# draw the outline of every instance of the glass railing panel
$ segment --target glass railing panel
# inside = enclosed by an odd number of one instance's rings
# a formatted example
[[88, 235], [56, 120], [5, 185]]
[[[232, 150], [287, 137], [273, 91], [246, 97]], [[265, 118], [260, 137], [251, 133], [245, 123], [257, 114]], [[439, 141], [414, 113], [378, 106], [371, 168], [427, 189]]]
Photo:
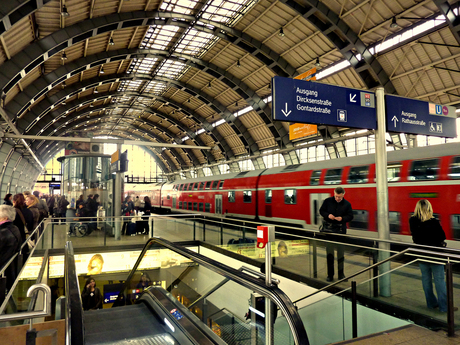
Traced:
[[195, 222], [195, 216], [185, 215], [183, 216], [176, 216], [172, 217], [162, 216], [152, 216], [149, 221], [153, 229], [153, 236], [158, 236], [174, 242], [179, 241], [192, 241], [196, 237], [197, 240], [201, 239], [201, 224]]
[[[8, 291], [4, 302], [0, 307], [0, 314], [14, 314], [34, 310], [34, 305], [31, 304], [32, 298], [27, 296], [28, 289], [33, 285], [37, 283], [47, 283], [49, 264], [48, 258], [44, 259], [43, 255], [44, 253], [37, 250], [32, 250], [28, 256], [24, 256], [23, 260], [26, 261], [18, 274], [16, 282], [13, 285]], [[0, 327], [4, 327], [23, 324], [23, 320], [18, 320], [16, 321], [4, 322], [0, 323]]]
[[[428, 308], [423, 287], [421, 274], [419, 266], [420, 262], [428, 264], [440, 263], [443, 272], [443, 260], [426, 259], [413, 255], [404, 255], [388, 262], [385, 268], [380, 267], [377, 277], [370, 276], [368, 271], [363, 272], [345, 282], [335, 285], [336, 289], [341, 287], [345, 289], [333, 295], [323, 291], [306, 298], [298, 300], [296, 303], [310, 339], [310, 343], [318, 345], [352, 339], [352, 313], [351, 290], [352, 280], [357, 283], [356, 290], [358, 302], [357, 307], [357, 328], [359, 337], [387, 330], [423, 320], [424, 326], [437, 329], [442, 328], [447, 328], [447, 313], [441, 311], [437, 308]], [[454, 306], [460, 304], [460, 278], [458, 274], [453, 275], [453, 299]], [[325, 319], [330, 320], [341, 329], [338, 331], [324, 328]], [[374, 306], [380, 306], [380, 311], [382, 305], [393, 312], [389, 315], [377, 310]], [[460, 323], [460, 314], [454, 312], [455, 325]], [[433, 283], [433, 291], [438, 297], [438, 291]], [[451, 257], [450, 262], [457, 263]], [[362, 305], [362, 300], [366, 305]]]

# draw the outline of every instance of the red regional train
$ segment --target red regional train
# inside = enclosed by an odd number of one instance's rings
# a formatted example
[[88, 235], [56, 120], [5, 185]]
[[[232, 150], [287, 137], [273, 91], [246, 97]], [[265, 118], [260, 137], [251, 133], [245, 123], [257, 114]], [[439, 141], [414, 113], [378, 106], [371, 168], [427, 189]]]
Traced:
[[[349, 224], [349, 233], [363, 235], [363, 231], [377, 232], [377, 204], [375, 174], [375, 155], [371, 154], [281, 167], [176, 181], [171, 183], [144, 185], [144, 193], [134, 192], [138, 195], [149, 195], [155, 208], [176, 212], [198, 213], [209, 216], [221, 216], [299, 226], [310, 229], [317, 229], [320, 223], [319, 208], [325, 198], [333, 195], [334, 188], [340, 185], [346, 190], [345, 199], [351, 202], [355, 218]], [[395, 235], [410, 235], [408, 222], [418, 200], [422, 198], [428, 199], [432, 203], [436, 218], [440, 220], [449, 240], [460, 240], [460, 143], [451, 143], [442, 145], [393, 151], [389, 151], [387, 169], [389, 196], [389, 214], [390, 232]], [[407, 236], [392, 236], [397, 239], [408, 240]]]

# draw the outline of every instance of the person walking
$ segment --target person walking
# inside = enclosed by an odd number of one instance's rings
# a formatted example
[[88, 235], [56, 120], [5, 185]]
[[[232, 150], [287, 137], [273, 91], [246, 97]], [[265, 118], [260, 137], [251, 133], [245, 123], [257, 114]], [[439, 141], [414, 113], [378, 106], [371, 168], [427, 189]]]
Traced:
[[[319, 211], [324, 220], [323, 219], [322, 231], [326, 232], [335, 233], [346, 234], [347, 228], [346, 223], [350, 222], [353, 218], [353, 211], [350, 202], [344, 199], [345, 191], [341, 186], [334, 189], [334, 196], [325, 199]], [[326, 244], [327, 260], [327, 281], [329, 282], [333, 281], [334, 273], [334, 250], [337, 250], [338, 272], [338, 279], [345, 279], [344, 270], [344, 245], [335, 243], [327, 242]], [[332, 237], [331, 240], [335, 240]]]
[[[433, 211], [431, 203], [427, 199], [422, 199], [417, 202], [413, 215], [409, 220], [409, 224], [413, 242], [417, 244], [439, 247], [444, 247], [446, 236], [444, 231], [439, 221], [433, 217]], [[422, 276], [422, 284], [426, 299], [427, 307], [431, 309], [438, 308], [442, 312], [447, 312], [447, 295], [446, 284], [444, 278], [444, 265], [421, 261], [419, 263]], [[437, 298], [433, 291], [433, 279], [436, 290]], [[459, 309], [455, 306], [454, 311]]]
[[136, 196], [136, 198], [134, 202], [135, 214], [138, 215], [141, 204], [141, 200], [140, 200], [139, 196]]
[[[18, 252], [22, 243], [21, 240], [21, 235], [19, 230], [13, 222], [16, 216], [16, 211], [11, 205], [0, 205], [0, 267], [3, 268], [6, 263], [12, 258], [14, 254]], [[16, 279], [17, 265], [17, 258], [6, 269], [6, 286], [9, 291]]]

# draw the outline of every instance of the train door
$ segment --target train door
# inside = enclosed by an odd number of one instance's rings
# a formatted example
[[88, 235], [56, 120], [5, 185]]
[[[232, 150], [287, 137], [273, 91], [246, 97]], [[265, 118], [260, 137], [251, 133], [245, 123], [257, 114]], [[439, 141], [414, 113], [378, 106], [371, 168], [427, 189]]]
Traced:
[[176, 207], [176, 196], [173, 196], [172, 201], [172, 208], [175, 209]]
[[310, 194], [310, 214], [311, 224], [319, 226], [321, 223], [321, 215], [319, 214], [319, 210], [322, 204], [325, 199], [331, 196], [330, 194], [326, 193], [314, 193]]
[[215, 195], [215, 214], [220, 215], [222, 214], [222, 195]]

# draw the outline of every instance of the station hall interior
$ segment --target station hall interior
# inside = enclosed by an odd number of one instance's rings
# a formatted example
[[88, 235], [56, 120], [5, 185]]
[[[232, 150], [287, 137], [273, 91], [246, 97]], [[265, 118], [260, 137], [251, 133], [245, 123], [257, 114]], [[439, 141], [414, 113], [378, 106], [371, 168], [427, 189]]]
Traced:
[[[338, 111], [332, 122], [290, 122], [287, 100], [276, 98], [273, 79], [337, 87], [361, 94], [391, 96], [453, 110], [452, 119], [460, 112], [460, 2], [444, 0], [162, 0], [9, 0], [0, 2], [0, 196], [35, 191], [48, 195], [67, 195], [70, 201], [99, 192], [103, 212], [77, 226], [74, 211], [58, 222], [43, 222], [25, 274], [15, 287], [23, 290], [40, 279], [65, 296], [66, 288], [78, 289], [63, 278], [68, 257], [79, 257], [77, 288], [83, 290], [91, 264], [81, 264], [100, 255], [111, 257], [114, 269], [97, 279], [98, 286], [114, 298], [136, 285], [147, 272], [157, 290], [147, 298], [165, 300], [188, 320], [196, 316], [207, 321], [210, 331], [199, 326], [203, 338], [237, 344], [234, 334], [223, 326], [231, 313], [213, 320], [200, 303], [208, 291], [200, 284], [206, 275], [201, 258], [179, 248], [176, 242], [237, 270], [247, 264], [256, 278], [266, 253], [256, 250], [257, 224], [273, 221], [277, 228], [273, 275], [282, 282], [274, 295], [292, 300], [299, 313], [290, 315], [287, 301], [277, 305], [278, 318], [263, 343], [286, 343], [281, 334], [292, 332], [292, 344], [306, 332], [302, 344], [324, 344], [354, 341], [354, 322], [349, 321], [353, 303], [350, 283], [356, 278], [359, 298], [358, 328], [361, 342], [410, 344], [433, 337], [432, 343], [456, 344], [459, 340], [451, 332], [460, 322], [458, 314], [426, 311], [418, 263], [411, 258], [419, 253], [397, 243], [411, 241], [408, 223], [418, 197], [432, 200], [434, 213], [446, 230], [448, 249], [431, 259], [453, 264], [452, 307], [460, 304], [460, 274], [455, 265], [460, 258], [460, 213], [457, 209], [460, 168], [460, 122], [439, 120], [432, 133], [392, 131], [388, 113], [385, 132], [376, 127], [347, 126], [347, 117], [359, 123], [361, 112]], [[320, 219], [317, 212], [322, 201], [343, 181], [356, 214], [348, 237], [330, 239], [317, 236]], [[149, 218], [146, 233], [125, 236], [120, 205], [127, 195], [144, 197], [156, 191], [166, 193], [157, 206], [167, 210]], [[388, 247], [377, 240], [381, 220], [375, 195], [368, 203], [356, 195], [377, 189], [379, 171], [375, 164], [378, 141], [383, 136], [388, 163], [390, 199], [387, 219]], [[332, 242], [345, 249], [347, 281], [326, 281], [326, 246]], [[0, 307], [4, 316], [38, 307], [22, 291], [12, 290]], [[241, 295], [235, 304], [239, 315], [255, 292], [270, 294], [258, 281], [248, 283], [235, 273]], [[304, 174], [305, 187], [294, 185], [270, 187], [278, 173]], [[127, 152], [128, 165], [123, 173], [110, 170], [111, 154]], [[329, 317], [341, 325], [331, 333], [325, 328], [316, 334], [314, 324]], [[264, 335], [242, 323], [248, 344], [259, 344]], [[159, 259], [144, 271], [136, 260], [144, 250]], [[231, 182], [238, 177], [266, 182], [253, 189]], [[47, 282], [40, 268], [45, 258], [57, 265]], [[281, 209], [297, 206], [296, 212], [276, 216], [277, 208], [265, 205], [279, 199]], [[399, 209], [394, 209], [396, 187], [407, 188]], [[208, 312], [217, 311], [222, 294], [231, 293], [223, 285]], [[167, 332], [160, 330], [149, 335], [161, 343], [171, 341]], [[374, 292], [388, 285], [386, 278], [391, 271], [391, 297]], [[323, 296], [323, 289], [335, 296], [304, 303], [305, 295]], [[315, 191], [301, 210], [302, 193], [311, 186]], [[119, 270], [116, 255], [129, 255], [127, 266]], [[61, 344], [67, 327], [59, 323], [56, 337]], [[289, 260], [277, 252], [280, 241], [286, 244]], [[381, 261], [408, 249], [392, 261], [389, 270]], [[238, 225], [230, 220], [255, 207]], [[380, 321], [381, 328], [366, 325], [366, 318]], [[362, 107], [377, 108], [378, 96], [373, 104], [363, 100]], [[176, 301], [199, 308], [183, 311]], [[159, 236], [173, 244], [155, 242], [151, 236]], [[86, 341], [97, 343], [98, 329]], [[441, 125], [457, 134], [444, 136]], [[280, 122], [274, 111], [283, 112], [286, 119]], [[9, 327], [0, 327], [0, 336], [7, 334]], [[356, 100], [351, 94], [343, 109]], [[339, 313], [333, 316], [320, 310], [335, 310]], [[424, 159], [424, 165], [415, 166], [413, 161]], [[384, 269], [379, 276], [371, 265]], [[132, 315], [145, 313], [131, 307]], [[198, 196], [200, 190], [213, 197]], [[69, 236], [74, 229], [82, 236]], [[139, 330], [139, 339], [148, 337]], [[104, 302], [104, 310], [113, 304]]]

